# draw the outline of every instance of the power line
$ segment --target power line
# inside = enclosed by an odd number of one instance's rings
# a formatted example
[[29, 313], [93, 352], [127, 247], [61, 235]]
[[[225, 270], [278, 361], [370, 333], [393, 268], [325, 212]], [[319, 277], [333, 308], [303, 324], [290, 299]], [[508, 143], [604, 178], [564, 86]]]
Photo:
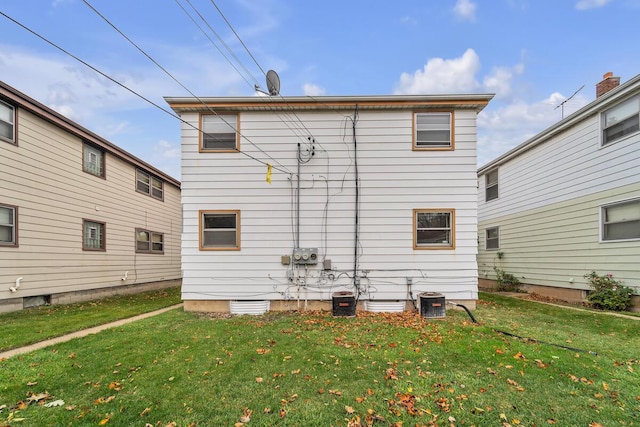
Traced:
[[[203, 134], [205, 133], [196, 126], [154, 102], [126, 86], [95, 67], [46, 38], [3, 12], [0, 10], [0, 15], [11, 21], [53, 47], [59, 50], [112, 82], [167, 114]], [[264, 165], [268, 165], [270, 164], [249, 154], [238, 149], [238, 152]], [[273, 169], [275, 169], [286, 174], [293, 175], [288, 169], [283, 170], [273, 165]]]
[[[233, 128], [227, 121], [214, 110], [208, 106], [205, 102], [198, 97], [183, 84], [161, 65], [141, 48], [111, 22], [88, 2], [88, 0], [83, 0], [83, 2], [107, 23], [139, 51], [173, 80], [201, 103], [211, 112], [218, 116], [227, 125]], [[267, 153], [236, 129], [234, 128], [239, 135], [280, 166], [286, 169], [282, 164]]]

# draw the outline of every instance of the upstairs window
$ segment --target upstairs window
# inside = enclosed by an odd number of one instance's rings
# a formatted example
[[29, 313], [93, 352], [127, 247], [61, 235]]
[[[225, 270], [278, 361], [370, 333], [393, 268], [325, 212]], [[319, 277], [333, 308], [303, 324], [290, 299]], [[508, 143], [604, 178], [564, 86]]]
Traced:
[[421, 113], [414, 113], [414, 133], [413, 137], [414, 141], [413, 146], [413, 150], [453, 150], [454, 146], [453, 129], [453, 112], [423, 112]]
[[0, 140], [2, 140], [16, 145], [15, 126], [15, 108], [7, 103], [0, 101]]
[[500, 245], [499, 238], [499, 227], [491, 227], [486, 229], [486, 244], [485, 248], [488, 250], [499, 249]]
[[616, 141], [630, 134], [640, 131], [640, 94], [619, 104], [608, 110], [603, 113], [603, 132], [602, 145], [606, 145]]
[[83, 220], [83, 250], [92, 251], [106, 251], [106, 223], [88, 220]]
[[455, 210], [451, 209], [414, 209], [414, 249], [455, 249]]
[[640, 199], [626, 201], [601, 207], [602, 235], [602, 241], [629, 240], [640, 239]]
[[150, 174], [139, 169], [136, 169], [136, 189], [137, 191], [148, 195], [159, 200], [163, 200], [163, 186], [164, 182], [158, 178]]
[[488, 201], [499, 198], [499, 183], [498, 168], [490, 171], [485, 174], [485, 201]]
[[164, 234], [147, 230], [140, 229], [136, 229], [136, 252], [143, 253], [164, 254]]
[[238, 133], [238, 114], [219, 115], [213, 114], [203, 114], [201, 117], [201, 142], [200, 151], [205, 152], [209, 151], [228, 152], [239, 150]]
[[200, 211], [200, 250], [240, 250], [240, 211]]
[[0, 247], [5, 246], [18, 246], [17, 220], [18, 208], [14, 206], [0, 204]]
[[84, 144], [83, 151], [83, 170], [88, 173], [104, 178], [105, 176], [105, 159], [104, 152], [96, 147], [86, 144]]

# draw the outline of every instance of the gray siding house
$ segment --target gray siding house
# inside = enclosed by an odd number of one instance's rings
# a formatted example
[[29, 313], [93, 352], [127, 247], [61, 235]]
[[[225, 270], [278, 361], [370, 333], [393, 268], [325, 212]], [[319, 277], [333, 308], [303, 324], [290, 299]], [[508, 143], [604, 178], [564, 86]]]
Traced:
[[[482, 167], [478, 170], [479, 236], [479, 251], [478, 260], [481, 284], [490, 284], [495, 277], [493, 268], [498, 267], [518, 277], [528, 290], [560, 298], [579, 301], [584, 299], [590, 287], [583, 276], [593, 270], [601, 274], [611, 273], [627, 285], [640, 291], [640, 74], [621, 85], [619, 78], [608, 72], [596, 86], [596, 100]], [[635, 296], [635, 307], [640, 309], [640, 300]]]
[[0, 81], [0, 312], [15, 310], [37, 305], [79, 301], [116, 293], [131, 292], [178, 284], [181, 277], [180, 262], [180, 235], [181, 227], [180, 182], [6, 84]]

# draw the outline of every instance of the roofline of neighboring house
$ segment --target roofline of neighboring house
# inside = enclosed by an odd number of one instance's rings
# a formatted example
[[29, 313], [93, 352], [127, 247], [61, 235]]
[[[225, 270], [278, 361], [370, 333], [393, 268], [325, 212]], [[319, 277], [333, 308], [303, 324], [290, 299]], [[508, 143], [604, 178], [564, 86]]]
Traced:
[[590, 116], [606, 109], [614, 103], [625, 97], [628, 93], [640, 87], [640, 73], [628, 81], [600, 96], [590, 103], [531, 138], [484, 165], [477, 170], [477, 175], [480, 176], [485, 172], [499, 166], [537, 146], [544, 143], [554, 136]]
[[1, 81], [0, 82], [0, 99], [4, 99], [30, 112], [76, 136], [97, 146], [128, 163], [152, 173], [180, 189], [181, 185], [180, 181], [174, 178], [123, 149], [94, 133], [32, 98]]
[[362, 110], [391, 109], [425, 109], [442, 108], [471, 109], [480, 112], [494, 96], [494, 94], [444, 94], [440, 95], [372, 95], [350, 96], [269, 96], [215, 97], [168, 97], [164, 98], [174, 111], [178, 112], [201, 111], [214, 108], [223, 111], [250, 111], [271, 110], [275, 111], [290, 110], [353, 110], [356, 106]]

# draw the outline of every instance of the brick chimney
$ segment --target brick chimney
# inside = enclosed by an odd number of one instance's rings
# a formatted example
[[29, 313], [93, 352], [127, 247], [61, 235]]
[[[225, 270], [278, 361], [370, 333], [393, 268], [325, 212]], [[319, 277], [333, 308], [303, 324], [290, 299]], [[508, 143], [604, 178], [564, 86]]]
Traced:
[[620, 77], [614, 77], [612, 72], [608, 72], [603, 75], [603, 80], [596, 84], [596, 98], [597, 98], [618, 86], [619, 86], [620, 82]]

